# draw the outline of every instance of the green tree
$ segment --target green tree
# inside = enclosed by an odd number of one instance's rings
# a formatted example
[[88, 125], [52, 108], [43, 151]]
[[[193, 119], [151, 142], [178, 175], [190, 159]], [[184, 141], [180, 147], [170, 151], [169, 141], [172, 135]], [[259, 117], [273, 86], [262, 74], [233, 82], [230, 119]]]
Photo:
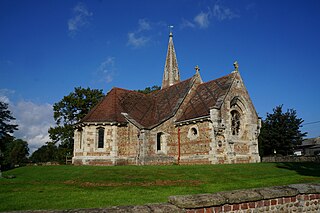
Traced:
[[268, 112], [266, 119], [262, 122], [262, 126], [260, 134], [258, 139], [259, 141], [259, 151], [261, 156], [266, 156], [275, 154], [284, 155], [288, 155], [292, 154], [295, 147], [301, 144], [303, 138], [308, 133], [304, 132], [303, 134], [300, 130], [301, 125], [304, 121], [302, 119], [297, 117], [296, 111], [293, 109], [289, 109], [285, 112], [282, 111], [282, 104], [273, 109], [273, 113], [269, 114]]
[[0, 139], [11, 134], [12, 133], [16, 130], [17, 130], [18, 125], [10, 124], [11, 121], [16, 119], [11, 115], [10, 109], [9, 111], [8, 108], [8, 104], [0, 101]]
[[11, 123], [15, 119], [8, 108], [8, 104], [0, 101], [0, 169], [1, 171], [1, 166], [7, 166], [6, 163], [8, 158], [7, 154], [9, 154], [7, 150], [11, 142], [14, 141], [14, 137], [10, 135], [17, 129], [18, 125], [15, 125]]
[[135, 90], [138, 92], [146, 94], [156, 91], [161, 89], [161, 87], [156, 85], [155, 85], [151, 87], [147, 87], [143, 90]]
[[28, 144], [27, 142], [22, 140], [23, 139], [15, 139], [9, 143], [8, 142], [8, 146], [5, 152], [5, 164], [10, 166], [11, 167], [15, 166], [16, 165], [22, 165], [28, 162], [28, 160], [27, 156], [29, 155], [29, 151]]
[[66, 96], [64, 96], [62, 100], [54, 104], [53, 108], [54, 112], [54, 118], [56, 122], [57, 126], [49, 128], [49, 136], [54, 144], [60, 143], [59, 147], [61, 156], [64, 157], [67, 155], [72, 155], [73, 151], [73, 142], [74, 144], [73, 135], [73, 125], [80, 121], [84, 117], [104, 96], [102, 90], [93, 89], [87, 88], [76, 87], [73, 92]]
[[54, 143], [50, 142], [49, 142], [45, 145], [44, 145], [39, 148], [34, 152], [32, 154], [29, 159], [34, 163], [45, 162], [49, 162], [58, 161], [58, 148]]

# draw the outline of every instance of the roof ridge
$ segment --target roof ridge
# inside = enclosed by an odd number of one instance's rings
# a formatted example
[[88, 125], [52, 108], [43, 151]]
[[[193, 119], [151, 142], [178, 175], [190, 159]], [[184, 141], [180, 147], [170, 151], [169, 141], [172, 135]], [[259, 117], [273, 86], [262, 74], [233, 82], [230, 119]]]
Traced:
[[[227, 94], [228, 94], [236, 76], [233, 72], [230, 74], [226, 75], [210, 81], [198, 84], [195, 89], [195, 93], [191, 94], [190, 100], [184, 106], [184, 110], [182, 114], [177, 118], [176, 122], [180, 122], [186, 120], [198, 117], [205, 116], [209, 115], [209, 111], [211, 107], [221, 106]], [[205, 101], [199, 92], [205, 92], [208, 96]], [[214, 89], [216, 92], [212, 93]]]
[[[217, 81], [224, 78], [237, 74], [235, 73], [231, 73], [226, 75], [225, 75], [215, 79], [205, 82], [201, 83], [202, 84], [208, 84], [212, 82]], [[235, 76], [234, 77], [235, 79]]]
[[224, 103], [226, 98], [229, 93], [234, 82], [237, 74], [238, 73], [240, 72], [234, 72], [224, 77], [230, 76], [231, 78], [233, 74], [233, 78], [231, 84], [230, 84], [228, 89], [223, 98], [222, 104], [223, 103]]
[[[181, 105], [187, 96], [195, 81], [195, 78], [192, 77], [183, 81], [166, 88], [159, 91], [166, 90], [169, 88], [173, 88], [172, 86], [177, 90], [179, 89], [177, 87], [183, 83], [186, 83], [188, 80], [189, 82], [187, 86], [187, 90], [184, 92], [183, 97], [179, 98], [176, 103], [175, 103], [171, 113], [168, 113], [168, 116], [160, 120], [156, 123], [148, 127], [149, 128], [151, 129], [157, 126], [176, 115], [176, 114], [178, 110], [181, 106]], [[156, 100], [157, 100], [154, 96], [153, 98], [155, 101], [155, 107], [156, 105]], [[156, 109], [155, 111], [157, 111]]]
[[165, 90], [168, 90], [169, 88], [177, 85], [183, 83], [192, 79], [193, 78], [195, 77], [193, 76], [189, 78], [184, 80], [172, 85], [157, 91], [154, 92], [158, 92], [163, 91]]
[[135, 91], [137, 90], [132, 90], [124, 88], [117, 87], [113, 87], [112, 90], [114, 89], [119, 90], [127, 91], [127, 92], [140, 94], [144, 95], [148, 95], [146, 94], [141, 92]]

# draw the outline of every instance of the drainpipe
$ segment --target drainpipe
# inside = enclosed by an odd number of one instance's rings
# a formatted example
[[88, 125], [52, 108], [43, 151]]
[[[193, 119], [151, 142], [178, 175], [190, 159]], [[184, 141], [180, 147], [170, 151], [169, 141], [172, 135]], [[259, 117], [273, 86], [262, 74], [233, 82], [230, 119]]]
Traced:
[[178, 166], [180, 163], [180, 127], [178, 127]]

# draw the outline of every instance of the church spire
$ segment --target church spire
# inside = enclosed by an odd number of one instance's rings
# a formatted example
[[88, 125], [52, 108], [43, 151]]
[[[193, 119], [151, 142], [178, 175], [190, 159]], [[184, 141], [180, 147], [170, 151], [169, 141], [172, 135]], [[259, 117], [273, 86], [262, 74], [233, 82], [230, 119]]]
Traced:
[[163, 89], [179, 82], [180, 82], [180, 77], [177, 60], [174, 47], [173, 40], [173, 35], [171, 30], [172, 28], [172, 26], [170, 26], [170, 30], [168, 47], [165, 65], [164, 69], [164, 73], [162, 83], [162, 89]]

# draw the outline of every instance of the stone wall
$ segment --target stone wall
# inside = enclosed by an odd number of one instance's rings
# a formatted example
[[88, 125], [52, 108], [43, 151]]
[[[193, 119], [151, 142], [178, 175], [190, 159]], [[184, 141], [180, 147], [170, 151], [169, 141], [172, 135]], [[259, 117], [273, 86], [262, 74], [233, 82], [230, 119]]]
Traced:
[[261, 160], [263, 162], [320, 162], [320, 156], [271, 156], [267, 157], [262, 157]]
[[[129, 149], [136, 144], [135, 141], [127, 140], [127, 136], [129, 131], [133, 131], [135, 130], [130, 130], [128, 126], [107, 125], [102, 123], [95, 123], [93, 124], [87, 124], [82, 127], [81, 136], [79, 131], [77, 129], [75, 132], [74, 151], [73, 164], [78, 165], [116, 165], [131, 164], [135, 164], [135, 158], [131, 156], [136, 154], [135, 153], [131, 154], [128, 150]], [[97, 129], [103, 127], [104, 129], [104, 141], [103, 148], [98, 148], [97, 143], [98, 136], [97, 135]], [[126, 153], [126, 157], [119, 160], [118, 156], [124, 154], [122, 153]], [[127, 148], [128, 143], [130, 143]]]
[[[258, 138], [260, 126], [260, 122], [251, 100], [239, 74], [238, 73], [229, 92], [223, 101], [221, 109], [212, 108], [210, 111], [210, 119], [211, 117], [213, 131], [210, 155], [211, 157], [210, 161], [214, 164], [222, 164], [227, 163], [231, 164], [236, 163], [253, 163], [260, 162], [260, 158], [258, 152]], [[235, 134], [232, 131], [232, 111], [238, 112], [240, 119], [239, 131]]]
[[[210, 194], [187, 195], [181, 196], [171, 196], [168, 203], [158, 204], [151, 204], [140, 206], [125, 206], [95, 209], [54, 210], [50, 211], [42, 211], [40, 212], [54, 213], [70, 212], [77, 213], [96, 213], [100, 212], [113, 213], [137, 213], [180, 213], [216, 213], [220, 212], [241, 213], [266, 212], [309, 212], [313, 213], [320, 212], [320, 184], [293, 184], [293, 185], [262, 188], [244, 190], [240, 190], [221, 192]], [[38, 212], [40, 211], [22, 211], [25, 212]]]
[[207, 212], [275, 212], [320, 212], [320, 184], [294, 184], [294, 185], [263, 188], [244, 190], [239, 190], [215, 193], [213, 194], [206, 194], [182, 196], [173, 196], [169, 197], [169, 203], [179, 208], [184, 212], [190, 213]]
[[180, 126], [180, 133], [180, 159], [179, 164], [210, 164], [209, 157], [211, 138], [212, 127], [210, 129], [211, 123], [208, 121], [204, 121], [200, 122], [196, 122]]

